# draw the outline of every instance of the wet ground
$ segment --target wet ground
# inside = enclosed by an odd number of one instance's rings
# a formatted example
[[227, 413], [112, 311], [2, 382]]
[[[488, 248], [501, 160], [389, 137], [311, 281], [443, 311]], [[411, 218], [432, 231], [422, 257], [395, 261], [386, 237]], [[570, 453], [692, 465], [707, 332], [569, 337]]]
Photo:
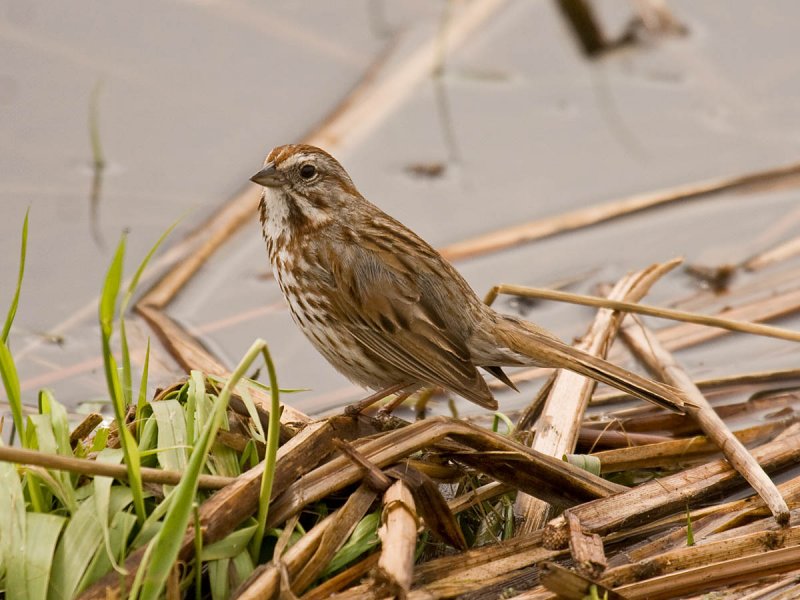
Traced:
[[[202, 225], [242, 189], [271, 146], [307, 139], [366, 77], [393, 90], [329, 144], [364, 195], [440, 248], [516, 224], [660, 189], [766, 169], [800, 160], [800, 43], [795, 32], [800, 6], [790, 1], [755, 4], [742, 0], [669, 3], [689, 35], [658, 37], [587, 62], [551, 1], [457, 2], [444, 3], [356, 1], [330, 3], [189, 1], [121, 3], [8, 0], [0, 4], [0, 215], [0, 307], [8, 304], [16, 276], [20, 226], [30, 208], [28, 260], [20, 308], [11, 338], [26, 402], [33, 405], [39, 387], [50, 387], [61, 401], [78, 411], [105, 397], [95, 301], [119, 234], [128, 232], [128, 272], [172, 221], [181, 220], [165, 251]], [[571, 282], [570, 290], [584, 292], [647, 264], [679, 256], [704, 265], [736, 264], [799, 234], [800, 190], [793, 185], [770, 185], [686, 201], [457, 263], [479, 294], [499, 282], [546, 286]], [[283, 387], [310, 389], [283, 399], [312, 415], [334, 411], [361, 394], [320, 358], [293, 325], [271, 277], [255, 213], [247, 226], [233, 234], [183, 290], [167, 312], [199, 337], [224, 362], [232, 366], [257, 336], [269, 341]], [[788, 342], [732, 336], [678, 354], [694, 376], [704, 377], [797, 366], [800, 350]], [[477, 6], [487, 10], [474, 30], [444, 56], [442, 76], [402, 77], [419, 50], [442, 43], [438, 32]], [[591, 310], [543, 302], [530, 306], [502, 299], [501, 309], [519, 311], [567, 339], [586, 331]], [[657, 286], [647, 301], [664, 305], [698, 293], [697, 280], [679, 271]], [[738, 288], [799, 267], [799, 260], [790, 259], [763, 271], [738, 274], [730, 297], [720, 297], [717, 308], [736, 301]], [[632, 15], [627, 3], [600, 2], [600, 16], [610, 35], [620, 31]], [[155, 345], [153, 384], [166, 384], [181, 371], [161, 345]], [[94, 202], [91, 135], [93, 118], [105, 163]], [[151, 331], [141, 318], [130, 316], [138, 351]], [[525, 404], [536, 385], [504, 397], [506, 410]], [[791, 279], [756, 290], [765, 297], [797, 286]], [[784, 318], [778, 324], [798, 329], [800, 318]], [[143, 290], [157, 281], [161, 268], [142, 283]], [[479, 410], [460, 400], [462, 413]]]

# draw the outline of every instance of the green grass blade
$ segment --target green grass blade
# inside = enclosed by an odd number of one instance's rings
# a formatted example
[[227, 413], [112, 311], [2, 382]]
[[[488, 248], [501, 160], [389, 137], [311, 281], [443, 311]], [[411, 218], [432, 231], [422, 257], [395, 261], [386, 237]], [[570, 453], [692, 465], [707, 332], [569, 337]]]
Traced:
[[[102, 347], [106, 380], [117, 424], [124, 424], [126, 407], [123, 385], [120, 380], [116, 362], [111, 349], [111, 340], [116, 304], [121, 282], [126, 241], [123, 235], [115, 253], [105, 279], [99, 305], [99, 318], [102, 335]], [[140, 459], [136, 442], [127, 427], [121, 425], [119, 429], [121, 446], [123, 450], [128, 476], [128, 483], [133, 493], [135, 511], [140, 522], [144, 522], [146, 515], [140, 468]]]
[[39, 407], [40, 413], [50, 415], [51, 423], [56, 444], [56, 453], [66, 456], [73, 456], [70, 440], [70, 435], [69, 420], [66, 408], [62, 404], [58, 402], [50, 391], [46, 389], [42, 389], [39, 393]]
[[15, 429], [23, 446], [26, 446], [26, 439], [20, 387], [17, 371], [12, 355], [4, 340], [0, 340], [0, 373], [10, 408]]
[[147, 386], [149, 374], [150, 342], [149, 337], [148, 339], [143, 364], [136, 409], [137, 438], [141, 436], [142, 421], [144, 408], [147, 404]]
[[121, 304], [121, 313], [125, 312], [131, 300], [140, 279], [147, 265], [159, 247], [174, 229], [178, 225], [179, 221], [175, 221], [159, 238], [151, 248], [139, 265], [129, 285]]
[[54, 556], [48, 596], [51, 600], [70, 600], [75, 596], [80, 582], [92, 558], [103, 543], [101, 527], [94, 502], [83, 502], [68, 523], [59, 542]]
[[[93, 498], [86, 501], [94, 501], [106, 551], [109, 558], [108, 563], [115, 569], [119, 569], [114, 559], [114, 553], [111, 544], [109, 525], [112, 517], [110, 510], [111, 488], [114, 480], [110, 477], [96, 476], [92, 483], [94, 490]], [[114, 464], [119, 464], [123, 458], [123, 454], [120, 449], [106, 449], [99, 453], [96, 459], [99, 462], [106, 462]]]
[[[98, 548], [82, 579], [79, 584], [78, 589], [83, 590], [102, 577], [110, 570], [123, 561], [128, 539], [137, 521], [135, 516], [127, 512], [118, 512], [114, 516], [109, 529], [109, 535], [108, 548]], [[112, 564], [111, 557], [115, 563]]]
[[225, 558], [208, 562], [208, 573], [211, 595], [212, 600], [224, 600], [230, 597], [229, 573], [230, 569], [230, 559]]
[[377, 533], [380, 522], [380, 511], [376, 511], [363, 517], [353, 531], [348, 540], [334, 556], [331, 561], [322, 573], [320, 577], [325, 577], [334, 573], [374, 547], [380, 542]]
[[26, 520], [26, 545], [23, 552], [24, 556], [27, 599], [32, 600], [46, 600], [48, 587], [53, 561], [53, 555], [62, 528], [67, 519], [58, 515], [43, 513], [28, 513]]
[[4, 462], [0, 462], [0, 513], [0, 560], [0, 583], [8, 598], [25, 597], [25, 585], [24, 569], [21, 563], [21, 549], [25, 547], [26, 522], [25, 502], [21, 480], [14, 464]]
[[268, 512], [274, 477], [280, 430], [280, 412], [279, 391], [275, 369], [267, 345], [264, 344], [261, 352], [267, 367], [270, 386], [271, 399], [265, 455], [265, 465], [261, 483], [257, 527], [253, 540], [251, 552], [254, 562], [258, 563], [258, 558], [263, 540], [264, 533]]
[[119, 319], [120, 341], [122, 364], [122, 384], [126, 407], [132, 402], [133, 397], [132, 382], [132, 372], [129, 348], [124, 318], [127, 309], [142, 275], [148, 263], [161, 244], [177, 225], [177, 220], [159, 238], [151, 248], [140, 263], [132, 279], [120, 304]]
[[204, 560], [217, 560], [225, 558], [233, 558], [245, 550], [256, 529], [256, 525], [254, 524], [235, 531], [229, 534], [223, 539], [204, 547], [203, 554]]
[[118, 245], [105, 279], [99, 305], [99, 319], [102, 331], [104, 337], [110, 338], [113, 331], [113, 326], [115, 313], [116, 303], [119, 293], [122, 276], [123, 264], [126, 242], [124, 234]]
[[158, 460], [160, 467], [167, 470], [184, 471], [187, 461], [187, 435], [183, 409], [178, 400], [164, 400], [151, 403], [151, 407], [158, 426], [158, 437], [157, 448], [162, 449], [158, 454]]
[[20, 258], [16, 288], [5, 321], [0, 338], [3, 343], [7, 343], [9, 333], [15, 317], [19, 302], [19, 298], [23, 279], [26, 260], [26, 253], [28, 232], [29, 212], [27, 209], [23, 223], [21, 241]]
[[234, 371], [214, 404], [211, 415], [200, 434], [183, 477], [172, 494], [171, 505], [164, 519], [163, 527], [148, 546], [148, 560], [140, 594], [140, 600], [158, 600], [161, 594], [170, 571], [177, 557], [190, 518], [197, 489], [197, 481], [223, 419], [232, 392], [238, 381], [243, 378], [249, 366], [266, 345], [262, 340], [257, 340], [250, 349]]
[[123, 404], [126, 409], [131, 405], [133, 396], [132, 383], [132, 371], [130, 353], [127, 337], [127, 333], [123, 316], [121, 310], [119, 320], [119, 334], [121, 361], [121, 385], [123, 397]]

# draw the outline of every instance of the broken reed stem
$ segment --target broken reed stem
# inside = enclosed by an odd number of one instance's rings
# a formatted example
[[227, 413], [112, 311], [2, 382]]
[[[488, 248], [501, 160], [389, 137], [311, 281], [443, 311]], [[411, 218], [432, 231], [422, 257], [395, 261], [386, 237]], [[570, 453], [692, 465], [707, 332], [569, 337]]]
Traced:
[[383, 509], [381, 517], [382, 524], [378, 531], [381, 542], [381, 552], [375, 576], [377, 585], [403, 598], [410, 589], [413, 578], [413, 568], [418, 526], [418, 519], [413, 497], [409, 489], [403, 481], [398, 480], [384, 493]]
[[[33, 465], [46, 468], [93, 476], [104, 476], [127, 481], [127, 469], [125, 465], [114, 464], [87, 459], [70, 457], [14, 447], [0, 446], [0, 461], [16, 463], [22, 465]], [[141, 467], [142, 482], [172, 485], [176, 485], [181, 481], [182, 472], [145, 467]], [[200, 475], [198, 482], [200, 488], [205, 489], [218, 490], [233, 482], [236, 478], [230, 477], [207, 475]]]
[[586, 295], [554, 290], [506, 284], [502, 284], [492, 288], [487, 295], [485, 300], [489, 305], [498, 294], [505, 294], [559, 301], [600, 308], [604, 308], [708, 326], [722, 329], [792, 341], [800, 342], [800, 332], [793, 331], [772, 326], [705, 315], [683, 311]]
[[697, 421], [703, 431], [717, 445], [733, 467], [746, 479], [762, 498], [770, 509], [776, 520], [781, 524], [786, 524], [789, 519], [789, 509], [776, 486], [740, 441], [735, 437], [672, 355], [660, 343], [653, 332], [632, 317], [622, 329], [622, 335], [635, 354], [645, 362], [650, 369], [662, 375], [667, 382], [683, 391], [689, 401], [686, 406], [687, 414]]

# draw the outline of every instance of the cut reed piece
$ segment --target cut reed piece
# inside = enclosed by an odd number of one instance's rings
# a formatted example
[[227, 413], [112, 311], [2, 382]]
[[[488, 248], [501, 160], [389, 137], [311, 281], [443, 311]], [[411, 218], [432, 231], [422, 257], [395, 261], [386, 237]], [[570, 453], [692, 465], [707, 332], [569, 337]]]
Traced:
[[597, 455], [596, 448], [612, 448], [627, 451], [634, 447], [650, 446], [662, 443], [671, 443], [674, 439], [664, 436], [651, 434], [593, 428], [582, 426], [579, 433], [576, 447], [590, 448], [590, 451]]
[[600, 204], [506, 228], [450, 245], [439, 250], [451, 261], [479, 256], [503, 250], [525, 243], [614, 219], [672, 202], [705, 197], [709, 195], [758, 183], [771, 182], [800, 173], [800, 163], [791, 163], [786, 165], [731, 177], [718, 178], [656, 191], [631, 196], [622, 199]]
[[413, 496], [417, 510], [426, 527], [440, 540], [459, 550], [466, 550], [468, 546], [459, 524], [436, 483], [426, 475], [411, 466], [407, 463], [392, 467], [385, 473], [397, 480], [402, 481]]
[[671, 354], [660, 343], [654, 334], [640, 323], [631, 318], [623, 329], [622, 333], [625, 340], [634, 351], [648, 366], [651, 370], [660, 374], [670, 383], [684, 392], [689, 401], [686, 406], [687, 414], [697, 421], [703, 431], [717, 445], [733, 467], [745, 478], [764, 500], [778, 522], [785, 525], [789, 519], [789, 509], [775, 485], [740, 441], [735, 437]]
[[[360, 579], [373, 569], [377, 562], [380, 555], [377, 553], [373, 553], [317, 586], [308, 591], [302, 596], [302, 600], [327, 600], [338, 597], [338, 593], [355, 581]], [[350, 594], [354, 588], [350, 588], [345, 594]]]
[[397, 481], [384, 493], [383, 508], [381, 519], [382, 523], [378, 531], [381, 542], [381, 553], [374, 576], [380, 592], [402, 597], [406, 595], [410, 589], [413, 576], [413, 568], [418, 526], [418, 519], [412, 494], [403, 481]]
[[[737, 473], [726, 460], [720, 459], [646, 483], [623, 493], [589, 502], [570, 509], [578, 516], [585, 531], [604, 535], [611, 532], [638, 526], [652, 519], [685, 510], [686, 504], [698, 501], [713, 493], [728, 489], [737, 481]], [[755, 449], [752, 454], [765, 470], [773, 470], [795, 463], [800, 457], [800, 430], [793, 426], [791, 434], [776, 439]], [[565, 548], [568, 539], [566, 522], [563, 517], [557, 517], [546, 525], [544, 543], [549, 548]]]
[[[582, 420], [592, 392], [596, 386], [596, 381], [563, 369], [558, 371], [536, 424], [536, 435], [531, 446], [534, 450], [557, 457], [574, 452]], [[679, 259], [667, 263], [651, 265], [645, 269], [625, 276], [617, 283], [609, 294], [609, 298], [636, 301], [645, 295], [653, 284], [679, 264]], [[578, 347], [594, 355], [603, 357], [624, 316], [609, 309], [600, 309], [588, 333]], [[544, 526], [551, 515], [550, 507], [541, 501], [521, 492], [516, 499], [515, 512], [523, 518], [517, 532], [531, 532]]]
[[497, 482], [490, 482], [470, 492], [461, 495], [449, 501], [448, 506], [452, 513], [459, 513], [485, 501], [493, 499], [499, 496], [513, 491], [515, 488], [510, 485]]

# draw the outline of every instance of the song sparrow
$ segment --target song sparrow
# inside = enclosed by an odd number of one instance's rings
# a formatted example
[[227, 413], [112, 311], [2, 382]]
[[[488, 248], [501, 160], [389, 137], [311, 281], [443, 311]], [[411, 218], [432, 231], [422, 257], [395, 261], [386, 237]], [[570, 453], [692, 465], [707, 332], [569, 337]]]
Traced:
[[251, 180], [265, 187], [258, 209], [272, 269], [297, 324], [325, 359], [353, 382], [377, 390], [399, 385], [409, 391], [428, 385], [438, 385], [489, 409], [498, 406], [477, 367], [481, 367], [513, 387], [501, 366], [532, 365], [566, 368], [680, 413], [683, 401], [677, 390], [642, 377], [567, 345], [536, 325], [511, 316], [502, 315], [485, 305], [448, 261], [414, 233], [365, 199], [358, 191], [344, 168], [324, 150], [308, 145], [282, 145], [270, 151], [263, 168]]

